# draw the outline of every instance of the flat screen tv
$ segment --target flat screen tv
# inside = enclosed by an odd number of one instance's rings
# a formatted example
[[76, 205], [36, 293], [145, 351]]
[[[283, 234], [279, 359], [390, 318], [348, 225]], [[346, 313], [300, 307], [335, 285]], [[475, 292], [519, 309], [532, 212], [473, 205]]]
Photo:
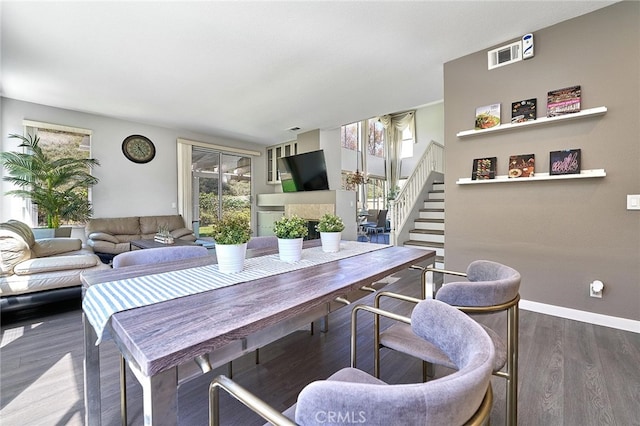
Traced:
[[323, 150], [319, 150], [281, 158], [278, 159], [280, 178], [282, 184], [283, 192], [295, 192], [304, 191], [329, 190], [325, 159]]

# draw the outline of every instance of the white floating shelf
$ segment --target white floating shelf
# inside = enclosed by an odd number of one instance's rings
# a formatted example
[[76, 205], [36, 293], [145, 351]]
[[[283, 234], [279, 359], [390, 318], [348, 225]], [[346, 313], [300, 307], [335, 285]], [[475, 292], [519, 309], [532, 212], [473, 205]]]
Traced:
[[557, 123], [559, 122], [579, 119], [601, 115], [603, 115], [608, 111], [605, 106], [582, 110], [579, 112], [553, 117], [543, 117], [533, 120], [512, 124], [508, 123], [486, 129], [476, 130], [467, 130], [459, 132], [456, 136], [459, 138], [463, 138], [473, 136], [477, 136], [488, 133], [509, 131], [519, 129], [525, 127]]
[[473, 180], [470, 178], [459, 178], [456, 183], [457, 185], [478, 184], [509, 183], [515, 183], [536, 181], [555, 180], [577, 179], [590, 178], [601, 178], [606, 176], [606, 173], [604, 169], [591, 169], [589, 170], [583, 170], [578, 174], [553, 175], [549, 175], [549, 173], [535, 173], [534, 177], [522, 178], [510, 178], [506, 175], [502, 175], [498, 176], [494, 179], [478, 180]]

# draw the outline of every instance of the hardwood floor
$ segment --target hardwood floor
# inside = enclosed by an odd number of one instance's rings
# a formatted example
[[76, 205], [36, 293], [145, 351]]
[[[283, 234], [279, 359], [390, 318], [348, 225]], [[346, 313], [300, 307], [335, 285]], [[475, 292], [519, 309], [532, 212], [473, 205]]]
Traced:
[[[640, 425], [640, 335], [520, 310], [519, 425]], [[78, 303], [54, 307], [53, 311], [40, 311], [33, 317], [3, 317], [1, 330], [0, 421], [3, 425], [83, 425], [84, 408], [82, 359], [83, 353], [81, 312]], [[295, 402], [298, 392], [311, 381], [322, 379], [349, 363], [349, 307], [330, 315], [330, 332], [310, 334], [308, 330], [300, 330], [260, 350], [260, 364], [256, 365], [252, 353], [233, 362], [235, 380], [278, 409], [283, 410]], [[186, 426], [206, 425], [207, 420], [207, 386], [213, 376], [227, 373], [224, 367], [182, 386], [179, 393], [180, 423]], [[114, 344], [106, 342], [101, 349], [103, 425], [119, 425], [118, 354]], [[417, 360], [389, 351], [383, 351], [382, 379], [390, 383], [405, 383], [421, 380], [421, 367]], [[227, 425], [259, 425], [265, 423], [227, 395], [223, 395], [221, 419]], [[371, 372], [373, 368], [371, 322], [366, 313], [359, 317], [359, 368]], [[141, 389], [129, 373], [129, 424], [142, 425]], [[495, 425], [504, 424], [504, 380], [496, 377], [492, 379], [495, 399], [491, 421]], [[419, 295], [417, 272], [408, 271], [397, 275], [398, 280], [386, 288], [408, 294]], [[505, 330], [505, 319], [497, 314], [479, 320], [499, 330]], [[407, 314], [411, 307], [389, 303], [384, 306]], [[446, 369], [436, 368], [436, 376], [447, 374]], [[369, 297], [362, 301], [370, 304], [373, 298]]]

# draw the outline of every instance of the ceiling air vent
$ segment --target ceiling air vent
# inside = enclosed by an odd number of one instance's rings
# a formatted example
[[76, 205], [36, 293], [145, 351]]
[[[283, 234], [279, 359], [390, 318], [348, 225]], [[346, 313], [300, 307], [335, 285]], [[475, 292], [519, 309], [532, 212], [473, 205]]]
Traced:
[[499, 67], [517, 62], [522, 60], [522, 45], [520, 40], [511, 44], [492, 50], [488, 52], [488, 69], [490, 70]]

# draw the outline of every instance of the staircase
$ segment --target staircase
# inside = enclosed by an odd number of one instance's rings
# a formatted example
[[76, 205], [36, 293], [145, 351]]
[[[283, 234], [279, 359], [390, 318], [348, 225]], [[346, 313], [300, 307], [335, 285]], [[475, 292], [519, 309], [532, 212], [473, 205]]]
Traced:
[[444, 268], [444, 156], [444, 146], [434, 141], [431, 141], [398, 195], [389, 202], [393, 228], [390, 235], [391, 244], [408, 246], [428, 250], [434, 250], [436, 254], [435, 267]]
[[445, 235], [444, 212], [444, 198], [445, 194], [443, 182], [433, 182], [431, 189], [427, 194], [427, 199], [423, 201], [423, 206], [419, 210], [419, 217], [414, 220], [414, 225], [413, 229], [409, 230], [409, 240], [404, 242], [405, 246], [429, 250], [435, 250], [436, 254], [436, 262], [435, 266], [438, 268], [444, 268], [444, 249]]

